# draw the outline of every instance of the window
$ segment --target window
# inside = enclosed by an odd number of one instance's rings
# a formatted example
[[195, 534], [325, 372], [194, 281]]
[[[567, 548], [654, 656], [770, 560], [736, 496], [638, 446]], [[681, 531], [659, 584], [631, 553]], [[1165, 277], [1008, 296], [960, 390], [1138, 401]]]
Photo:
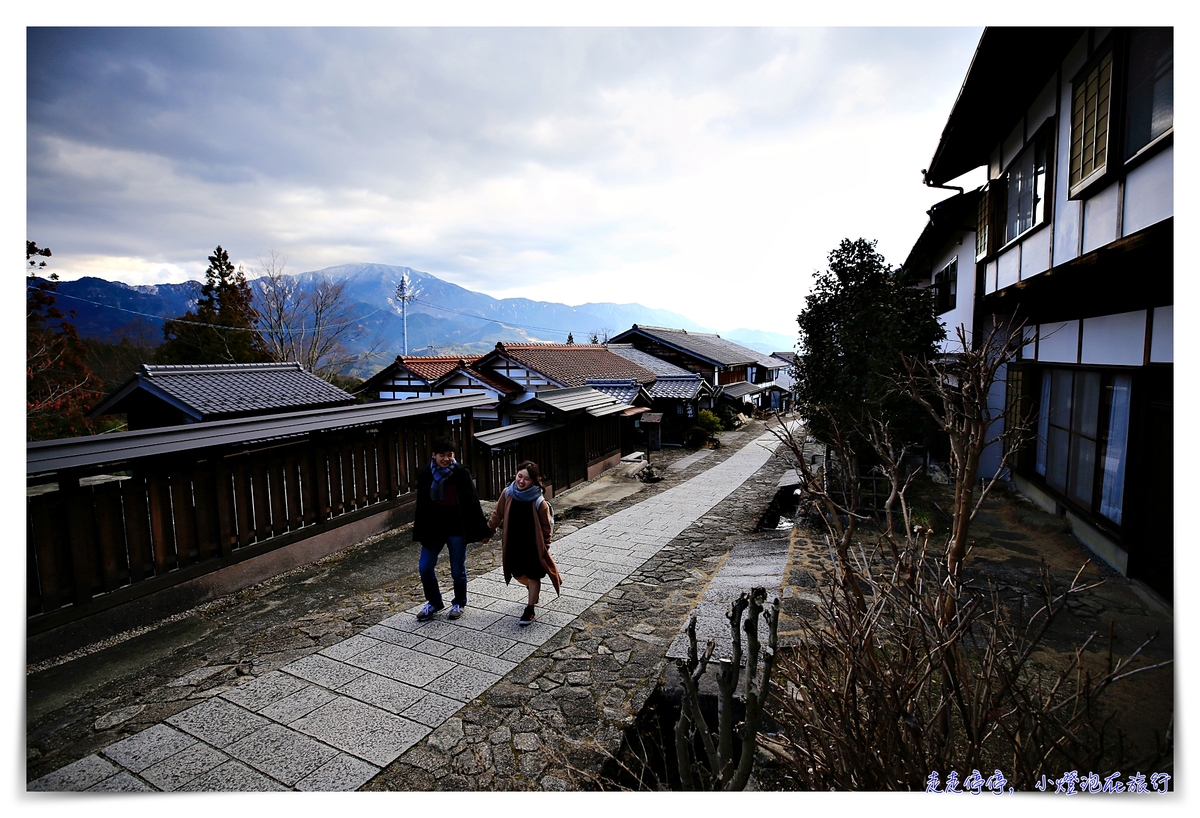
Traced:
[[1073, 196], [1077, 189], [1095, 176], [1103, 173], [1107, 165], [1109, 127], [1112, 81], [1113, 55], [1110, 49], [1083, 78], [1075, 83], [1073, 90], [1070, 165], [1070, 192]]
[[1007, 202], [1005, 239], [1006, 243], [1044, 221], [1046, 216], [1045, 207], [1049, 129], [1044, 129], [1030, 143], [1011, 165], [1006, 175]]
[[1128, 78], [1128, 96], [1125, 118], [1125, 158], [1130, 158], [1144, 147], [1173, 128], [1173, 29], [1138, 29], [1130, 34]]
[[1045, 478], [1046, 483], [1080, 507], [1100, 514], [1119, 525], [1122, 519], [1124, 479], [1130, 405], [1131, 379], [1130, 375], [1081, 370], [1054, 369], [1043, 371], [1037, 429], [1035, 470]]
[[1169, 28], [1154, 29], [1132, 29], [1117, 42], [1107, 45], [1074, 81], [1072, 89], [1069, 194], [1075, 198], [1095, 181], [1104, 178], [1113, 168], [1110, 157], [1127, 160], [1173, 130], [1173, 30]]
[[990, 185], [983, 190], [979, 200], [977, 218], [975, 257], [978, 262], [989, 253], [990, 202], [991, 192]]
[[940, 315], [954, 309], [956, 305], [957, 273], [957, 257], [942, 270], [935, 275], [933, 285], [935, 296], [936, 313]]

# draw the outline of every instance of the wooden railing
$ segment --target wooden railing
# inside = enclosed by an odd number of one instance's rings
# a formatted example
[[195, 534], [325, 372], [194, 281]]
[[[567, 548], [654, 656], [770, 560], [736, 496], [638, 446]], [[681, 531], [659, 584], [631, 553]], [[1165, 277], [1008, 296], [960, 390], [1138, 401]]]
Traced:
[[[177, 429], [107, 437], [107, 441], [61, 442], [63, 451], [110, 443], [111, 458], [94, 452], [87, 457], [61, 457], [53, 471], [38, 473], [34, 460], [55, 452], [44, 444], [30, 445], [27, 509], [27, 613], [32, 633], [188, 579], [412, 500], [418, 468], [429, 460], [432, 439], [441, 434], [454, 437], [462, 460], [474, 462], [469, 400], [431, 399], [396, 403], [409, 405], [399, 418], [373, 408], [371, 422], [363, 424], [360, 406], [328, 413], [306, 412], [263, 419], [261, 438], [208, 444], [195, 436], [208, 423], [187, 427], [190, 439], [171, 445], [182, 434]], [[136, 454], [150, 447], [154, 454]]]

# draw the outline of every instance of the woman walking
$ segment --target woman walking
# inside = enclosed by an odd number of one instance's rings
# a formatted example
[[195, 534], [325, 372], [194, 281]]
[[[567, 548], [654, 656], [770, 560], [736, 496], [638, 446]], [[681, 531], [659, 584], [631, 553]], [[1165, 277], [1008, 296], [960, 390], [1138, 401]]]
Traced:
[[468, 542], [477, 542], [490, 536], [472, 477], [468, 469], [454, 461], [454, 442], [445, 436], [432, 441], [432, 461], [419, 470], [413, 537], [422, 547], [418, 566], [426, 602], [417, 614], [417, 620], [426, 621], [445, 606], [435, 572], [439, 554], [443, 547], [448, 548], [454, 596], [447, 618], [452, 620], [460, 617], [466, 605], [467, 579], [465, 562]]
[[535, 607], [539, 600], [542, 577], [549, 576], [557, 595], [561, 586], [561, 577], [548, 549], [552, 531], [550, 508], [544, 498], [539, 469], [535, 463], [526, 460], [518, 465], [513, 482], [502, 493], [488, 522], [488, 527], [492, 532], [502, 527], [502, 563], [506, 585], [514, 577], [527, 588], [528, 602], [519, 620], [519, 626], [528, 626], [533, 622]]

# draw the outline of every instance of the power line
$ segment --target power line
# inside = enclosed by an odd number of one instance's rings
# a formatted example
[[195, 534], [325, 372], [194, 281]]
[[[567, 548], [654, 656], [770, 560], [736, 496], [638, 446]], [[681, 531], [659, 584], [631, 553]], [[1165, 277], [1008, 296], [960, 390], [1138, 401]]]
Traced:
[[488, 322], [502, 324], [502, 325], [555, 333], [558, 334], [570, 334], [570, 331], [565, 331], [557, 328], [553, 328], [524, 324], [508, 321], [503, 321], [457, 310], [439, 305], [422, 298], [414, 297], [413, 300], [426, 305], [452, 313], [466, 317], [474, 318]]
[[[209, 327], [230, 331], [242, 331], [262, 333], [266, 331], [258, 328], [250, 328], [234, 327], [190, 320], [177, 317], [173, 318], [140, 312], [123, 308], [60, 292], [56, 290], [51, 292], [55, 298], [62, 297], [90, 304], [95, 306], [120, 311], [130, 314], [162, 321], [179, 321], [190, 326]], [[379, 308], [363, 316], [337, 325], [328, 325], [320, 329], [324, 332], [340, 328], [358, 323], [374, 314], [381, 312], [385, 308]], [[318, 331], [315, 327], [311, 330], [307, 329], [288, 330], [289, 333], [303, 335]]]

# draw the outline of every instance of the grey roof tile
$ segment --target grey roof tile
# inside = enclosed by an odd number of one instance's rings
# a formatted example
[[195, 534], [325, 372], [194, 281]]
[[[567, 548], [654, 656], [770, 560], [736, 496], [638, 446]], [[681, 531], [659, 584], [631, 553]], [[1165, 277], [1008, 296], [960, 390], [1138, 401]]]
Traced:
[[141, 389], [169, 403], [176, 404], [201, 420], [212, 420], [230, 417], [349, 405], [354, 402], [353, 396], [307, 371], [299, 363], [265, 363], [259, 364], [203, 365], [143, 365], [131, 380], [118, 389], [92, 412], [96, 415], [124, 411], [121, 407], [126, 397]]

